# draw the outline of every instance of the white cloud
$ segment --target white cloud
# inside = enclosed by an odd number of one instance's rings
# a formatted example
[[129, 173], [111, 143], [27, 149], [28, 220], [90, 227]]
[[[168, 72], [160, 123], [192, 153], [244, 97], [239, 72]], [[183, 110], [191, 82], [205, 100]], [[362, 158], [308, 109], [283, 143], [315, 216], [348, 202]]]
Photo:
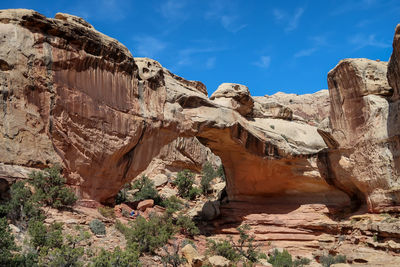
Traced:
[[285, 26], [285, 31], [288, 32], [295, 30], [298, 26], [301, 18], [304, 12], [305, 12], [305, 8], [299, 7], [301, 8], [298, 8], [291, 14], [279, 9], [274, 9], [273, 11], [273, 15], [277, 23], [286, 25]]
[[206, 67], [207, 69], [211, 69], [215, 67], [216, 59], [216, 57], [211, 57], [207, 59], [206, 63]]
[[[177, 64], [178, 66], [189, 65], [193, 64], [193, 56], [197, 54], [210, 53], [223, 50], [225, 49], [223, 48], [209, 47], [207, 48], [188, 48], [181, 50], [178, 54], [178, 60]], [[206, 63], [206, 67], [208, 67], [212, 68], [215, 63], [215, 59], [209, 58], [207, 62]]]
[[167, 45], [168, 44], [154, 37], [146, 35], [142, 35], [144, 36], [140, 36], [133, 38], [136, 43], [135, 48], [136, 48], [133, 52], [133, 56], [140, 55], [138, 56], [148, 57], [152, 58], [156, 56], [166, 48]]
[[205, 15], [205, 18], [209, 20], [215, 20], [219, 22], [224, 29], [232, 33], [236, 33], [245, 28], [248, 25], [240, 22], [241, 18], [234, 2], [234, 1], [219, 0], [212, 2], [208, 10]]
[[317, 48], [316, 47], [312, 47], [314, 48], [304, 49], [299, 51], [293, 56], [296, 58], [309, 56], [313, 54], [313, 53], [317, 51]]
[[327, 46], [329, 45], [325, 36], [321, 35], [317, 36], [315, 36], [308, 38], [311, 42], [312, 43], [311, 47], [304, 49], [301, 50], [294, 54], [294, 58], [297, 58], [310, 56], [317, 51], [322, 47]]
[[164, 2], [160, 7], [160, 12], [162, 16], [169, 20], [178, 20], [185, 19], [187, 15], [185, 13], [186, 2], [183, 0], [167, 0], [169, 1], [164, 1]]
[[268, 68], [270, 66], [271, 58], [270, 56], [261, 56], [259, 60], [253, 63], [255, 65], [262, 68]]
[[372, 47], [385, 48], [390, 47], [390, 42], [385, 42], [377, 40], [375, 34], [371, 34], [367, 35], [363, 34], [358, 34], [348, 39], [349, 43], [353, 45], [356, 51], [357, 50], [366, 47]]

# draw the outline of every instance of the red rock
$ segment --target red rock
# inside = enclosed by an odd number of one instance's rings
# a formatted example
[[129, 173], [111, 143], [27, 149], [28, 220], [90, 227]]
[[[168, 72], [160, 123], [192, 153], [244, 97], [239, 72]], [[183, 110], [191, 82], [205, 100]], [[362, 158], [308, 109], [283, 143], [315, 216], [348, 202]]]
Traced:
[[152, 208], [154, 205], [154, 200], [152, 199], [147, 199], [149, 200], [144, 200], [138, 203], [137, 210], [141, 211], [145, 211], [148, 208]]

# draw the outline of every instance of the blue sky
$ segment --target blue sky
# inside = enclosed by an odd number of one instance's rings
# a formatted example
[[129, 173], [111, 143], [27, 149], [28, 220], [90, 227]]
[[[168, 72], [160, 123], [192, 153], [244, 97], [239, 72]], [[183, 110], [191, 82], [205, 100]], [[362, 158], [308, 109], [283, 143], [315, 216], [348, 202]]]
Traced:
[[387, 61], [392, 51], [392, 43], [395, 26], [400, 22], [400, 0], [325, 1], [315, 0], [304, 1], [240, 0], [166, 0], [162, 1], [94, 0], [87, 1], [65, 0], [58, 1], [14, 0], [1, 0], [0, 8], [26, 8], [33, 9], [49, 17], [53, 17], [58, 12], [68, 13], [83, 17], [98, 30], [120, 41], [136, 56], [146, 56], [158, 60], [162, 65], [178, 75], [188, 79], [201, 81], [205, 83], [210, 94], [223, 82], [233, 82], [247, 85], [254, 96], [270, 94], [280, 91], [299, 94], [310, 93], [327, 88], [326, 78], [328, 71], [334, 67], [340, 59], [352, 57], [363, 57]]

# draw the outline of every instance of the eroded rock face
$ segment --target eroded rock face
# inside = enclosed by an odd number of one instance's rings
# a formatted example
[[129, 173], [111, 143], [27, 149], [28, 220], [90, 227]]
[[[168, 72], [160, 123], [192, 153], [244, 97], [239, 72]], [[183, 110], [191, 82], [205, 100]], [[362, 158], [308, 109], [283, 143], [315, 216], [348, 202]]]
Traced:
[[370, 211], [378, 211], [396, 206], [400, 199], [397, 190], [399, 186], [398, 151], [398, 139], [394, 129], [398, 128], [399, 122], [395, 110], [398, 104], [389, 100], [393, 91], [386, 78], [387, 62], [382, 62], [363, 59], [347, 59], [342, 61], [327, 75], [331, 101], [331, 114], [330, 119], [332, 130], [332, 138], [337, 141], [337, 147], [329, 152], [329, 160], [331, 172], [334, 176], [338, 186], [366, 200]]
[[[329, 116], [330, 108], [330, 99], [328, 90], [322, 90], [312, 94], [303, 94], [305, 95], [290, 94], [279, 92], [270, 96], [266, 95], [262, 97], [254, 97], [256, 104], [259, 103], [263, 105], [267, 104], [267, 107], [275, 107], [271, 110], [276, 112], [273, 114], [277, 117], [281, 116], [284, 119], [302, 121], [311, 125], [317, 126], [325, 119]], [[269, 114], [265, 110], [262, 114]]]
[[[8, 148], [2, 152], [1, 163], [40, 167], [56, 162], [62, 163], [69, 183], [74, 185], [81, 197], [104, 201], [116, 194], [122, 185], [144, 171], [161, 149], [179, 137], [195, 137], [221, 158], [226, 171], [228, 196], [230, 200], [243, 200], [286, 196], [284, 201], [304, 203], [321, 203], [340, 206], [349, 204], [349, 197], [332, 182], [323, 152], [327, 148], [316, 127], [299, 120], [292, 120], [291, 108], [280, 104], [274, 106], [259, 100], [260, 109], [255, 105], [247, 87], [236, 84], [222, 84], [208, 100], [204, 85], [199, 82], [186, 80], [173, 74], [153, 60], [145, 58], [134, 59], [130, 53], [122, 44], [98, 32], [86, 22], [73, 16], [60, 14], [53, 20], [32, 11], [22, 10], [10, 10], [0, 12], [1, 30], [8, 38], [2, 39], [0, 58], [2, 62], [2, 115], [6, 117], [0, 129], [5, 137], [2, 141]], [[6, 151], [13, 157], [4, 157]], [[14, 142], [18, 137], [22, 142]]]
[[245, 86], [240, 84], [226, 83], [222, 83], [217, 89], [211, 96], [210, 99], [223, 106], [230, 108], [239, 112], [242, 116], [246, 116], [251, 114], [253, 110], [254, 102], [253, 98], [250, 95], [249, 89]]

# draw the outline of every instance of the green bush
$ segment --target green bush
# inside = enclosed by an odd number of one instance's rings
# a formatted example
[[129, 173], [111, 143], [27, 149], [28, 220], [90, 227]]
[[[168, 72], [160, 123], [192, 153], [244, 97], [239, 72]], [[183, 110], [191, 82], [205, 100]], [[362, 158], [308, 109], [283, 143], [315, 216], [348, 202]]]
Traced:
[[162, 256], [161, 259], [162, 262], [165, 267], [169, 265], [170, 266], [175, 267], [184, 266], [184, 262], [185, 264], [187, 262], [185, 258], [180, 256], [179, 254], [180, 246], [175, 241], [172, 245], [172, 249], [168, 249], [167, 245], [163, 247], [163, 249], [165, 253], [166, 254]]
[[205, 195], [207, 195], [210, 189], [210, 184], [213, 179], [217, 176], [217, 173], [210, 162], [207, 162], [203, 165], [202, 170], [202, 176], [200, 184], [201, 186], [202, 193]]
[[43, 220], [44, 218], [43, 213], [38, 203], [34, 200], [33, 195], [29, 188], [25, 184], [25, 182], [18, 181], [12, 185], [10, 189], [10, 195], [11, 197], [9, 201], [1, 205], [1, 217], [5, 216], [15, 223], [20, 226], [25, 227], [28, 220]]
[[180, 230], [181, 233], [185, 235], [190, 236], [198, 235], [200, 232], [198, 228], [191, 218], [188, 216], [182, 215], [180, 215], [177, 217], [176, 224]]
[[0, 266], [9, 266], [13, 264], [15, 259], [13, 253], [13, 252], [18, 251], [18, 249], [15, 243], [14, 238], [8, 225], [6, 218], [0, 218]]
[[333, 256], [329, 254], [330, 255], [325, 255], [321, 256], [319, 260], [322, 265], [322, 266], [327, 267], [331, 266], [332, 264], [339, 263], [345, 263], [346, 261], [346, 256], [342, 255], [339, 255]]
[[105, 235], [106, 233], [106, 229], [104, 223], [97, 219], [93, 219], [89, 224], [89, 227], [92, 232], [96, 235]]
[[130, 183], [126, 183], [123, 187], [118, 193], [115, 199], [115, 203], [118, 204], [125, 203], [127, 200], [127, 192], [132, 189], [132, 184]]
[[125, 250], [121, 250], [118, 246], [112, 251], [107, 251], [103, 249], [97, 256], [92, 259], [93, 267], [133, 267], [140, 266], [139, 255], [138, 251], [130, 247]]
[[199, 194], [200, 190], [197, 188], [193, 187], [194, 181], [194, 174], [189, 170], [185, 169], [177, 174], [177, 178], [176, 178], [174, 183], [176, 184], [178, 188], [178, 192], [181, 197], [188, 199], [193, 199]]
[[147, 252], [154, 253], [155, 250], [165, 245], [168, 241], [175, 233], [176, 229], [172, 223], [172, 219], [168, 216], [164, 216], [152, 215], [147, 222], [145, 218], [138, 216], [134, 222], [131, 222], [129, 226], [124, 225], [117, 220], [116, 227], [120, 232], [124, 234], [128, 244], [137, 246], [140, 253]]
[[113, 208], [111, 207], [103, 206], [105, 207], [99, 207], [98, 210], [101, 215], [107, 218], [115, 218], [116, 216]]
[[286, 250], [281, 251], [283, 252], [279, 252], [279, 250], [275, 249], [270, 257], [269, 256], [268, 262], [272, 264], [275, 267], [291, 267], [293, 266], [293, 262], [292, 257], [288, 251]]
[[208, 240], [207, 241], [207, 249], [206, 253], [209, 255], [217, 255], [222, 256], [229, 260], [233, 262], [237, 262], [241, 257], [240, 255], [230, 242], [226, 240], [218, 241], [210, 239]]
[[175, 196], [171, 196], [168, 198], [163, 200], [162, 203], [162, 207], [163, 205], [166, 209], [167, 214], [171, 214], [182, 209], [183, 209], [183, 201], [178, 198]]
[[42, 171], [34, 171], [29, 175], [31, 179], [29, 182], [34, 186], [35, 191], [34, 198], [36, 202], [40, 202], [44, 204], [58, 209], [66, 207], [71, 206], [76, 202], [77, 198], [73, 191], [65, 185], [65, 179], [60, 174], [60, 168], [57, 166], [45, 169]]
[[302, 267], [306, 265], [310, 264], [311, 260], [307, 258], [303, 257], [302, 257], [298, 259], [295, 259], [293, 262], [293, 267]]
[[160, 204], [162, 200], [157, 191], [157, 190], [154, 185], [153, 181], [151, 181], [147, 176], [143, 176], [133, 184], [133, 189], [138, 189], [139, 191], [134, 195], [134, 199], [135, 201], [139, 201], [149, 199], [153, 199], [155, 203], [156, 204]]
[[84, 264], [82, 258], [85, 253], [85, 250], [82, 242], [87, 240], [90, 236], [89, 232], [84, 231], [79, 227], [75, 227], [79, 232], [79, 234], [75, 236], [69, 235], [66, 236], [66, 240], [62, 240], [61, 245], [57, 247], [50, 249], [42, 249], [39, 259], [39, 266], [52, 266], [56, 267], [61, 266], [83, 266]]
[[217, 176], [222, 177], [220, 178], [224, 181], [226, 180], [225, 176], [225, 172], [224, 167], [221, 163], [221, 166], [220, 164], [217, 170]]
[[258, 261], [258, 259], [262, 257], [262, 254], [254, 243], [254, 236], [250, 236], [249, 232], [250, 228], [250, 226], [246, 224], [242, 225], [235, 229], [237, 229], [239, 233], [239, 238], [238, 242], [234, 245], [238, 251], [240, 255], [248, 260], [253, 263]]
[[30, 221], [28, 228], [28, 232], [31, 237], [30, 243], [35, 249], [39, 251], [62, 247], [63, 242], [62, 227], [62, 223], [52, 223], [50, 226], [46, 227], [42, 221]]

